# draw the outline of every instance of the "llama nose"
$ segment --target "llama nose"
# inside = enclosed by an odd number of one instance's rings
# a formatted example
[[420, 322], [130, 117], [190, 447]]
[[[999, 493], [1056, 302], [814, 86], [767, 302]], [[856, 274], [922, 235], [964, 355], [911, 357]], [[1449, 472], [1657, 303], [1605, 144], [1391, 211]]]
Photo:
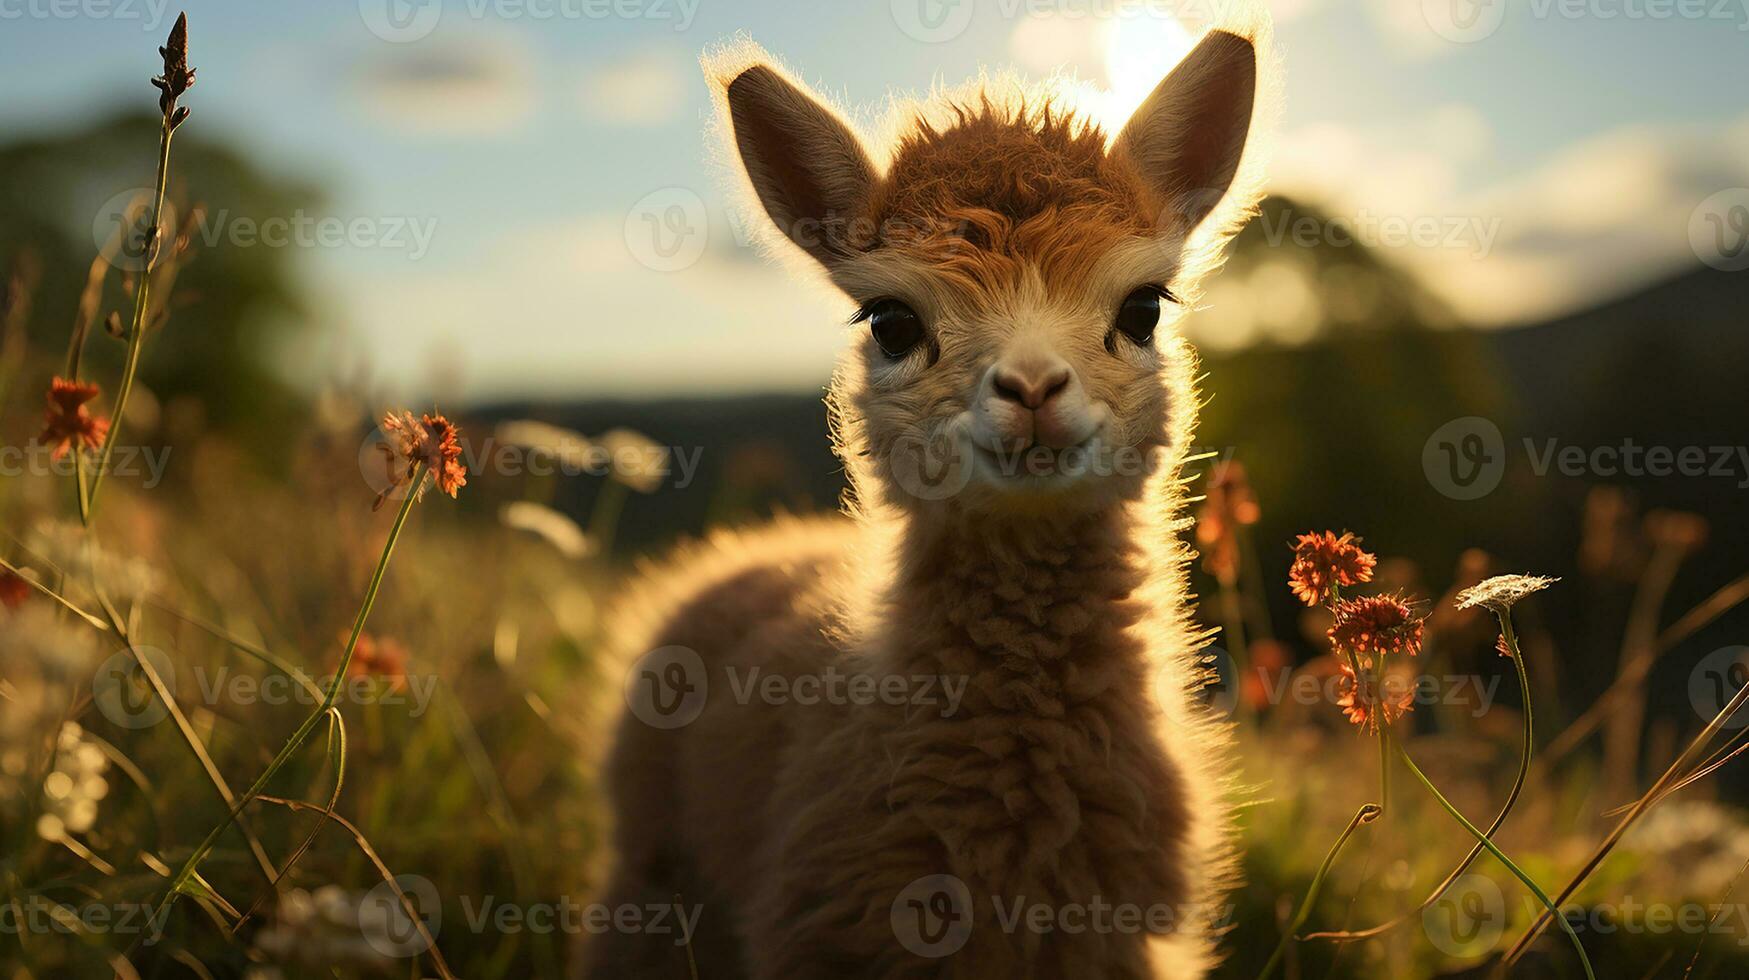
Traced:
[[1068, 386], [1071, 369], [1065, 364], [1057, 362], [1042, 364], [1002, 364], [997, 366], [991, 378], [996, 397], [1021, 405], [1035, 412]]

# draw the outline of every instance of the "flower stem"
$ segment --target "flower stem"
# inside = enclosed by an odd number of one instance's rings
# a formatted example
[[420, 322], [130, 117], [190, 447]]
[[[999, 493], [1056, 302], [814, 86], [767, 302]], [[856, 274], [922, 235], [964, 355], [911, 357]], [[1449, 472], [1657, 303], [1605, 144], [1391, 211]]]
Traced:
[[153, 201], [148, 216], [146, 246], [143, 252], [143, 266], [136, 285], [125, 365], [112, 414], [111, 424], [89, 492], [81, 497], [81, 521], [88, 527], [93, 519], [98, 495], [112, 458], [125, 417], [125, 412], [138, 368], [144, 337], [153, 260], [162, 244], [159, 240], [159, 227], [166, 190], [170, 149], [174, 128], [168, 110], [162, 121]]
[[[1581, 869], [1560, 892], [1558, 899], [1563, 902], [1586, 881], [1643, 813], [1664, 797], [1664, 791], [1687, 765], [1691, 759], [1745, 703], [1749, 703], [1749, 685], [1744, 685], [1671, 764], [1647, 792], [1640, 797], [1606, 838], [1601, 842]], [[1549, 914], [1545, 911], [1515, 943], [1505, 956], [1504, 964], [1509, 967], [1522, 955], [1547, 926]]]
[[[1514, 808], [1526, 783], [1531, 761], [1534, 741], [1534, 726], [1528, 677], [1517, 638], [1507, 614], [1497, 613], [1517, 673], [1524, 705], [1521, 749], [1518, 770], [1506, 799], [1485, 833], [1491, 838], [1502, 826]], [[1367, 929], [1309, 933], [1301, 939], [1326, 939], [1338, 942], [1347, 942], [1368, 939], [1387, 933], [1407, 923], [1433, 905], [1472, 865], [1486, 849], [1479, 841], [1417, 907], [1389, 921]]]
[[1505, 855], [1492, 841], [1488, 835], [1475, 826], [1446, 798], [1420, 769], [1406, 751], [1399, 746], [1398, 753], [1407, 768], [1428, 791], [1443, 809], [1475, 837], [1481, 844], [1534, 894], [1546, 909], [1545, 916], [1553, 915], [1567, 934], [1580, 960], [1588, 980], [1595, 980], [1595, 975], [1585, 950], [1571, 924], [1534, 880]]
[[1315, 904], [1325, 879], [1344, 846], [1359, 827], [1375, 820], [1383, 811], [1383, 807], [1373, 803], [1367, 803], [1362, 805], [1326, 854], [1311, 883], [1294, 917], [1258, 976], [1258, 980], [1267, 980], [1285, 955], [1286, 950], [1300, 927], [1308, 918]]
[[357, 615], [339, 665], [329, 683], [323, 700], [298, 728], [267, 767], [231, 809], [224, 821], [214, 828], [193, 852], [173, 879], [155, 914], [163, 914], [176, 900], [181, 890], [197, 871], [200, 864], [212, 850], [218, 838], [251, 802], [262, 793], [271, 779], [285, 765], [334, 706], [365, 624], [372, 610], [397, 541], [418, 497], [417, 489], [427, 475], [422, 464], [414, 472], [408, 492], [397, 514]]

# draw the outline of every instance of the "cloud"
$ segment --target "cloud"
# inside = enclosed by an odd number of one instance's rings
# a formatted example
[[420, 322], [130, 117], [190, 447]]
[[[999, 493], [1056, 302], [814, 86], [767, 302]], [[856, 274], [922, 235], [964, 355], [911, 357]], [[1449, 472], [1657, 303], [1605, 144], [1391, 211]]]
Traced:
[[561, 224], [523, 228], [456, 267], [423, 268], [357, 283], [347, 301], [363, 324], [396, 324], [395, 330], [363, 333], [372, 360], [399, 384], [416, 383], [420, 352], [438, 350], [466, 367], [468, 398], [533, 393], [564, 397], [596, 395], [631, 396], [670, 391], [752, 391], [823, 386], [844, 339], [845, 301], [819, 286], [803, 282], [774, 262], [750, 262], [737, 253], [733, 228], [719, 220], [710, 225], [710, 246], [683, 268], [666, 273], [643, 264], [628, 239], [642, 229], [618, 214], [593, 214]]
[[593, 121], [622, 126], [656, 126], [677, 118], [685, 100], [687, 83], [696, 72], [688, 59], [668, 48], [650, 48], [629, 55], [594, 69], [583, 79], [581, 101], [585, 115]]
[[1525, 322], [1558, 315], [1628, 292], [1702, 260], [1689, 245], [1689, 226], [1703, 200], [1722, 190], [1749, 186], [1749, 116], [1723, 125], [1640, 125], [1611, 130], [1561, 149], [1533, 167], [1505, 179], [1480, 185], [1466, 175], [1485, 160], [1492, 137], [1484, 119], [1469, 106], [1451, 105], [1414, 120], [1363, 127], [1319, 124], [1284, 133], [1277, 152], [1275, 190], [1319, 202], [1346, 219], [1362, 215], [1449, 231], [1441, 240], [1409, 244], [1387, 240], [1375, 242], [1464, 318], [1482, 324]]
[[510, 35], [493, 36], [476, 34], [461, 42], [435, 38], [418, 45], [373, 46], [370, 59], [359, 66], [355, 79], [363, 105], [376, 117], [414, 131], [445, 135], [492, 135], [511, 131], [528, 118], [535, 104], [530, 54]]

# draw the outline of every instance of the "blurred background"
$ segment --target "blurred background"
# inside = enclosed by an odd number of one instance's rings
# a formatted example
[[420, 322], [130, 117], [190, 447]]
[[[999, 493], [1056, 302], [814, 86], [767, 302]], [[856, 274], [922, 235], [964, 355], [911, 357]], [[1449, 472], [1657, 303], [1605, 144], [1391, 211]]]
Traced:
[[[633, 561], [712, 527], [834, 507], [843, 486], [820, 401], [851, 305], [761, 255], [733, 198], [697, 56], [744, 32], [868, 123], [899, 98], [991, 70], [1085, 82], [1088, 114], [1116, 126], [1223, 10], [1223, 0], [894, 0], [853, 5], [691, 0], [397, 0], [274, 5], [189, 2], [192, 119], [175, 137], [165, 224], [178, 243], [124, 427], [163, 467], [117, 480], [104, 542], [145, 565], [152, 593], [315, 671], [331, 667], [385, 533], [366, 467], [372, 420], [392, 406], [439, 407], [462, 425], [472, 473], [460, 500], [423, 503], [372, 624], [404, 661], [391, 676], [434, 680], [437, 708], [361, 705], [343, 812], [389, 865], [431, 883], [454, 923], [467, 897], [585, 895], [599, 856], [592, 772], [575, 749], [620, 678], [593, 673], [601, 610]], [[1384, 558], [1380, 580], [1450, 612], [1441, 597], [1492, 572], [1529, 571], [1564, 579], [1522, 610], [1546, 761], [1502, 841], [1552, 881], [1572, 873], [1618, 807], [1657, 777], [1742, 680], [1749, 534], [1749, 106], [1739, 77], [1749, 51], [1749, 3], [1275, 0], [1283, 88], [1269, 198], [1185, 328], [1205, 355], [1199, 587], [1247, 750], [1249, 884], [1239, 897], [1233, 976], [1255, 973], [1328, 843], [1369, 791], [1346, 772], [1373, 759], [1331, 705], [1296, 709], [1260, 692], [1285, 671], [1329, 671], [1320, 623], [1283, 586], [1295, 532], [1354, 529]], [[83, 370], [111, 394], [126, 348], [100, 327], [138, 271], [112, 241], [152, 176], [158, 46], [180, 10], [161, 0], [0, 0], [0, 444], [29, 446], [76, 324], [92, 325]], [[169, 725], [128, 727], [94, 709], [88, 669], [29, 672], [15, 624], [2, 695], [41, 708], [48, 742], [16, 741], [5, 753], [8, 890], [138, 896], [163, 883], [143, 853], [175, 863], [223, 811]], [[375, 872], [344, 832], [330, 831], [252, 917], [247, 841], [227, 838], [211, 878], [234, 908], [183, 921], [144, 958], [163, 975], [307, 975], [298, 954], [404, 975], [409, 960], [352, 940]], [[1724, 903], [1749, 852], [1744, 771], [1727, 768], [1670, 804], [1585, 896]], [[1512, 772], [1520, 697], [1484, 622], [1437, 619], [1427, 669], [1504, 682], [1482, 712], [1446, 702], [1408, 722], [1476, 816], [1491, 812]], [[1466, 846], [1457, 826], [1411, 804], [1327, 890], [1319, 921], [1360, 926], [1413, 906]], [[146, 620], [177, 664], [190, 715], [233, 783], [247, 784], [301, 715], [295, 703], [254, 715], [195, 681], [236, 660], [223, 637], [158, 610]], [[1476, 968], [1490, 949], [1432, 939], [1419, 921], [1365, 946], [1303, 945], [1289, 962], [1304, 975], [1418, 975]], [[66, 474], [13, 466], [0, 479], [5, 552], [16, 565], [53, 550], [69, 516]], [[567, 937], [449, 927], [435, 941], [467, 977], [557, 970]], [[60, 772], [67, 738], [103, 748], [92, 818], [42, 826], [38, 768]], [[1619, 957], [1610, 976], [1679, 975], [1701, 934], [1587, 936]], [[61, 961], [113, 965], [113, 934], [65, 951], [40, 939], [6, 954], [20, 976], [48, 976]], [[583, 445], [617, 449], [615, 465], [533, 474], [496, 456], [563, 458]], [[311, 828], [308, 814], [271, 811], [256, 832], [283, 855]], [[1749, 916], [1707, 947], [1706, 967], [1734, 976], [1749, 938]], [[283, 791], [320, 801], [331, 764], [313, 749]], [[1486, 863], [1515, 927], [1528, 917], [1510, 878]], [[1534, 967], [1567, 976], [1574, 966], [1550, 943]]]

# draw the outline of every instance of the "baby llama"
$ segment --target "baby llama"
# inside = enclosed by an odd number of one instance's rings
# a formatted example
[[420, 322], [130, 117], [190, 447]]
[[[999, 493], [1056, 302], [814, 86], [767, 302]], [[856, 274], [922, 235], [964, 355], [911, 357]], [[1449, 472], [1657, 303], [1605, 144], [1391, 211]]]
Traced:
[[660, 930], [650, 914], [587, 937], [581, 955], [589, 977], [803, 978], [1180, 978], [1201, 976], [1212, 963], [1233, 866], [1225, 727], [1197, 698], [1207, 679], [1185, 581], [1183, 465], [1197, 416], [1196, 357], [1173, 324], [1257, 200], [1255, 110], [1268, 69], [1266, 24], [1209, 30], [1112, 137], [1073, 109], [1063, 95], [993, 80], [895, 109], [891, 140], [865, 141], [841, 115], [748, 43], [706, 59], [730, 145], [780, 247], [848, 296], [856, 335], [837, 368], [827, 406], [850, 484], [844, 515], [719, 534], [646, 573], [619, 610], [615, 647], [626, 655], [626, 704], [605, 763], [615, 861], [599, 900], [611, 909], [681, 906]]

